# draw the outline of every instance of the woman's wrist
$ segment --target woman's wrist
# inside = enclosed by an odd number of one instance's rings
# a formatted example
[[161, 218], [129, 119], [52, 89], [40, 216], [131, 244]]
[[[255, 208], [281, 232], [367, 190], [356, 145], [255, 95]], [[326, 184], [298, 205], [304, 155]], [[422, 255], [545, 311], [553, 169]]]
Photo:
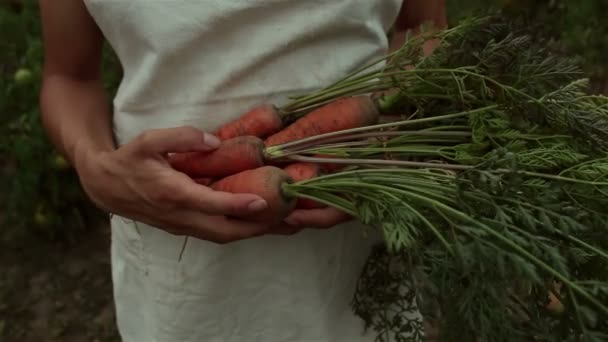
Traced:
[[86, 170], [91, 169], [91, 164], [99, 161], [103, 159], [104, 155], [111, 152], [115, 149], [114, 146], [107, 144], [101, 144], [89, 143], [78, 141], [75, 144], [70, 157], [73, 162], [73, 165], [77, 173], [82, 177], [82, 173], [86, 173]]

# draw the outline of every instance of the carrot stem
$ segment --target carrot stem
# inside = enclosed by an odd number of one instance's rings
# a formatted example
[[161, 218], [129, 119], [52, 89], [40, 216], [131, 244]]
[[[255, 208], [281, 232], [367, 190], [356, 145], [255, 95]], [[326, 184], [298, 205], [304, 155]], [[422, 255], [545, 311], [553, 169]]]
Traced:
[[307, 162], [320, 163], [345, 164], [368, 165], [382, 165], [401, 166], [421, 168], [439, 168], [453, 170], [466, 170], [472, 168], [472, 166], [451, 164], [447, 164], [426, 162], [405, 161], [397, 160], [371, 159], [338, 158], [327, 158], [309, 157], [298, 155], [290, 155], [285, 157], [291, 160]]
[[[330, 98], [320, 100], [320, 102], [315, 102], [309, 105], [292, 110], [281, 109], [280, 114], [283, 117], [292, 117], [296, 118], [314, 109], [332, 102], [338, 97], [343, 96], [358, 96], [391, 89], [392, 87], [388, 86], [383, 88], [375, 88], [368, 90], [365, 88], [355, 91], [349, 91], [342, 95], [334, 96], [328, 97]], [[450, 100], [454, 98], [449, 95], [428, 93], [411, 93], [406, 95], [411, 98], [439, 99]], [[386, 113], [390, 108], [390, 104], [387, 102], [381, 99], [378, 106], [381, 113]], [[400, 97], [403, 94], [395, 94], [390, 96]]]
[[353, 140], [370, 138], [399, 136], [408, 137], [465, 137], [470, 137], [472, 132], [460, 131], [437, 131], [428, 129], [430, 130], [410, 131], [386, 131], [363, 133], [353, 134], [331, 138], [328, 139], [321, 142], [305, 142], [294, 147], [275, 151], [267, 155], [273, 158], [278, 158], [290, 154], [299, 153], [305, 151], [309, 151], [324, 148], [333, 148], [349, 146], [356, 146], [369, 145], [371, 141], [353, 141]]
[[[294, 109], [315, 104], [322, 100], [334, 99], [339, 96], [350, 95], [349, 92], [367, 88], [369, 92], [374, 92], [386, 90], [392, 87], [399, 87], [395, 77], [400, 76], [415, 75], [421, 73], [444, 73], [450, 75], [457, 73], [466, 75], [479, 77], [483, 79], [488, 79], [483, 75], [470, 71], [471, 67], [461, 67], [453, 69], [418, 69], [414, 68], [412, 69], [386, 72], [374, 73], [348, 82], [342, 83], [318, 92], [306, 97], [293, 101], [284, 107], [282, 110], [286, 114]], [[495, 81], [493, 82], [502, 85]]]
[[335, 147], [323, 147], [306, 151], [301, 151], [300, 153], [326, 154], [341, 153], [339, 154], [356, 152], [365, 153], [410, 153], [428, 155], [439, 155], [441, 148], [437, 146], [429, 145], [402, 145], [404, 146], [382, 147], [353, 147], [349, 146]]
[[424, 170], [400, 168], [379, 168], [377, 169], [360, 169], [348, 171], [342, 171], [338, 173], [328, 174], [316, 177], [312, 179], [300, 181], [294, 184], [301, 185], [311, 183], [316, 183], [323, 180], [324, 181], [334, 178], [349, 176], [353, 176], [357, 177], [362, 175], [371, 174], [381, 174], [385, 173], [392, 174], [407, 174], [419, 176], [422, 176], [433, 179], [433, 178], [446, 181], [452, 181], [454, 176], [447, 171], [436, 169], [428, 169]]
[[[330, 85], [314, 93], [298, 96], [291, 97], [294, 101], [286, 106], [293, 107], [298, 101], [309, 100], [329, 91], [345, 84], [349, 81], [354, 81], [361, 82], [369, 79], [370, 76], [379, 75], [387, 75], [385, 70], [403, 69], [406, 65], [411, 65], [413, 61], [408, 58], [403, 58], [403, 56], [398, 56], [413, 46], [419, 46], [421, 42], [431, 39], [437, 39], [441, 40], [454, 32], [455, 28], [449, 28], [444, 30], [435, 32], [422, 32], [413, 37], [408, 37], [407, 41], [398, 49], [379, 58], [357, 69]], [[364, 71], [371, 68], [376, 65], [386, 61], [387, 63], [379, 70], [374, 70], [361, 74]], [[423, 62], [428, 57], [423, 57]], [[402, 57], [400, 58], [393, 58], [394, 57]]]
[[346, 96], [352, 96], [390, 89], [390, 87], [373, 87], [373, 85], [363, 84], [356, 85], [342, 86], [337, 89], [330, 92], [318, 95], [307, 101], [300, 100], [280, 109], [280, 116], [297, 116], [296, 113], [307, 111], [328, 103], [339, 97]]
[[351, 216], [355, 216], [356, 214], [355, 210], [347, 207], [341, 204], [338, 204], [337, 201], [326, 199], [331, 196], [316, 195], [300, 193], [293, 185], [298, 183], [290, 184], [285, 182], [282, 186], [282, 191], [284, 195], [290, 198], [296, 198], [307, 199], [330, 206], [343, 211]]
[[[400, 53], [403, 47], [375, 60], [361, 67], [356, 69], [352, 72], [348, 74], [344, 77], [336, 81], [331, 85], [322, 89], [319, 91], [312, 94], [308, 94], [299, 96], [290, 97], [290, 99], [297, 100], [313, 97], [321, 91], [332, 89], [338, 85], [342, 84], [348, 80], [354, 79], [358, 79], [374, 74], [381, 72], [380, 70], [375, 70], [369, 71], [363, 74], [359, 74], [364, 71], [384, 61], [386, 61], [392, 57]], [[407, 64], [412, 61], [407, 60], [402, 62], [402, 64]], [[387, 64], [388, 67], [392, 64]]]
[[267, 155], [272, 155], [278, 151], [302, 144], [340, 136], [355, 133], [400, 126], [413, 125], [422, 123], [426, 123], [444, 120], [457, 118], [490, 110], [497, 108], [499, 105], [492, 105], [483, 107], [472, 110], [457, 113], [410, 120], [404, 120], [380, 124], [372, 125], [322, 134], [300, 139], [283, 144], [273, 146], [266, 149]]
[[[351, 180], [345, 180], [332, 182], [332, 188], [337, 191], [342, 187], [360, 189], [373, 189], [380, 192], [393, 193], [399, 194], [412, 200], [426, 205], [453, 217], [473, 225], [484, 231], [485, 233], [503, 243], [510, 249], [527, 259], [528, 261], [547, 272], [568, 286], [577, 293], [592, 303], [597, 308], [603, 312], [608, 314], [608, 307], [600, 302], [576, 283], [567, 278], [564, 274], [556, 270], [521, 246], [487, 225], [480, 221], [467, 215], [461, 211], [422, 194], [402, 189], [398, 189], [384, 185], [361, 182], [360, 179], [355, 178]], [[496, 244], [486, 240], [487, 243], [497, 247]], [[320, 179], [316, 178], [317, 182]]]

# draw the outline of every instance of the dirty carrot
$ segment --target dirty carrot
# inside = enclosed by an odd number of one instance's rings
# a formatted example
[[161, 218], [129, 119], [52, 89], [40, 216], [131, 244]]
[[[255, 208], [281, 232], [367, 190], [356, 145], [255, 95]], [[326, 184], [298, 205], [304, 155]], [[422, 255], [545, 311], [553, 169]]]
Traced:
[[[320, 169], [325, 172], [330, 173], [338, 171], [343, 168], [344, 168], [345, 164], [329, 163], [321, 163], [321, 165], [319, 165]], [[312, 157], [317, 158], [334, 158], [334, 156], [329, 155], [317, 154], [312, 156]]]
[[273, 166], [264, 166], [258, 168], [244, 171], [224, 178], [212, 184], [211, 188], [217, 191], [221, 191], [233, 193], [246, 193], [255, 194], [263, 198], [268, 203], [268, 207], [262, 211], [257, 213], [244, 216], [242, 218], [253, 221], [273, 223], [280, 223], [295, 208], [296, 202], [296, 198], [290, 198], [284, 194], [282, 188], [284, 184], [290, 183], [294, 180], [283, 170]]
[[[295, 182], [311, 179], [318, 176], [321, 170], [321, 165], [316, 163], [300, 162], [290, 164], [284, 168], [284, 171], [288, 173]], [[296, 209], [310, 209], [323, 208], [327, 206], [325, 205], [309, 199], [304, 198], [300, 198], [297, 200]]]
[[214, 133], [220, 140], [226, 140], [241, 136], [254, 136], [262, 138], [279, 131], [283, 126], [283, 121], [278, 112], [277, 108], [271, 104], [263, 104], [255, 107], [237, 119], [229, 122], [217, 129]]
[[262, 140], [256, 137], [250, 136], [243, 136], [223, 141], [217, 149], [209, 152], [196, 152], [180, 153], [174, 154], [169, 157], [169, 163], [173, 168], [194, 178], [217, 178], [237, 173], [241, 171], [257, 168], [264, 165], [264, 146]]
[[[376, 121], [379, 113], [373, 101], [368, 96], [358, 96], [341, 99], [314, 110], [283, 130], [269, 137], [265, 143], [259, 138], [255, 136], [239, 136], [223, 140], [219, 148], [210, 152], [194, 152], [173, 154], [170, 158], [170, 163], [173, 168], [185, 173], [194, 178], [221, 177], [226, 176], [272, 163], [271, 158], [265, 159], [265, 146], [278, 144], [316, 135], [369, 125]], [[232, 122], [215, 133], [222, 138], [230, 137], [233, 132], [241, 133], [248, 130], [255, 130], [256, 134], [260, 135], [264, 128], [276, 124], [276, 120], [254, 123], [256, 116], [271, 112], [277, 113], [274, 107], [266, 106], [252, 111], [242, 119], [236, 120], [242, 123]]]
[[254, 108], [242, 116], [218, 128], [214, 133], [220, 140], [225, 140], [240, 136], [248, 135], [265, 138], [272, 134], [276, 135], [269, 138], [269, 142], [276, 144], [322, 133], [326, 133], [348, 128], [358, 127], [377, 122], [379, 112], [374, 101], [366, 95], [340, 98], [311, 111], [283, 130], [287, 120], [292, 119], [293, 113], [281, 113], [275, 105], [265, 103]]
[[367, 96], [355, 96], [338, 99], [314, 110], [296, 121], [282, 130], [270, 136], [265, 141], [266, 146], [273, 146], [296, 140], [321, 134], [339, 131], [347, 129], [371, 125], [377, 122], [379, 115], [379, 111], [374, 101]]

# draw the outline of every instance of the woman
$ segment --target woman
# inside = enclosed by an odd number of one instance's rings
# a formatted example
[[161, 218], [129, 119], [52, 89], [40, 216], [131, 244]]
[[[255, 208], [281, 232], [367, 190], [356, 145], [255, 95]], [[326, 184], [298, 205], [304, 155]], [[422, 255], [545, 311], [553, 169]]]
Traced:
[[[191, 341], [371, 341], [373, 336], [362, 334], [362, 322], [352, 314], [349, 304], [361, 266], [374, 239], [362, 237], [362, 228], [334, 209], [296, 211], [279, 227], [227, 218], [235, 215], [264, 209], [267, 203], [255, 195], [214, 192], [168, 167], [166, 153], [216, 149], [218, 141], [209, 132], [261, 102], [284, 103], [289, 95], [317, 89], [337, 79], [363, 63], [384, 54], [390, 46], [385, 34], [394, 25], [398, 30], [395, 39], [403, 39], [403, 31], [428, 21], [445, 26], [444, 1], [354, 0], [308, 1], [297, 0], [171, 1], [128, 0], [40, 0], [46, 54], [41, 101], [44, 124], [54, 144], [74, 166], [88, 195], [98, 206], [112, 213], [112, 259], [114, 290], [119, 331], [125, 342]], [[125, 74], [110, 110], [100, 79], [100, 54], [105, 37], [121, 61]]]

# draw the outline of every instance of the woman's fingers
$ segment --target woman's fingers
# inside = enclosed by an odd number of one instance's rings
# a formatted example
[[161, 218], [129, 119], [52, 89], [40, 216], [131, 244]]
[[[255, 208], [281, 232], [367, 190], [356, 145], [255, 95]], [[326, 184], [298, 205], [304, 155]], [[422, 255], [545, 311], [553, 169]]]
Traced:
[[211, 216], [198, 212], [190, 210], [176, 210], [163, 217], [162, 222], [149, 222], [148, 224], [158, 227], [170, 233], [177, 235], [191, 236], [197, 238], [221, 244], [224, 244], [267, 234], [270, 229], [270, 225], [263, 223], [258, 223], [231, 219], [224, 216]]
[[324, 229], [330, 228], [336, 226], [336, 225], [350, 220], [351, 216], [337, 209], [330, 207], [315, 209], [303, 209], [294, 211], [284, 220], [284, 224], [270, 229], [268, 233], [270, 234], [283, 235], [293, 235], [307, 228]]
[[297, 226], [291, 226], [287, 224], [283, 224], [281, 225], [276, 227], [272, 227], [268, 232], [268, 234], [277, 235], [293, 235], [299, 232], [305, 228]]
[[332, 207], [326, 207], [328, 208], [314, 209], [305, 209], [293, 211], [284, 221], [288, 226], [307, 228], [330, 228], [340, 223], [345, 222], [351, 219], [351, 216], [344, 212]]
[[266, 201], [258, 195], [250, 194], [239, 194], [217, 191], [205, 186], [198, 184], [193, 180], [186, 176], [176, 172], [171, 179], [169, 184], [163, 184], [168, 196], [164, 199], [170, 201], [175, 201], [176, 205], [185, 209], [189, 209], [199, 211], [209, 215], [244, 216], [266, 209], [268, 205]]
[[134, 149], [142, 153], [150, 155], [164, 155], [169, 153], [182, 152], [187, 152], [210, 151], [216, 149], [220, 144], [220, 140], [213, 135], [189, 126], [183, 126], [174, 128], [162, 129], [154, 129], [146, 131], [138, 136], [130, 145]]

